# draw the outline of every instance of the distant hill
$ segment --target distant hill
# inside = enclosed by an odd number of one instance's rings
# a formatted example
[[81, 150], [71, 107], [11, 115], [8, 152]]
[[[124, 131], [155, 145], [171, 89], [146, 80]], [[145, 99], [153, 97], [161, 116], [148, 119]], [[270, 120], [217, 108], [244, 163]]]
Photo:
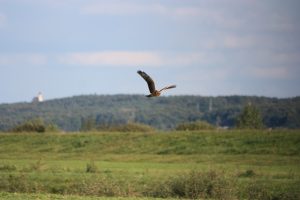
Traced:
[[37, 118], [41, 118], [47, 123], [55, 124], [60, 128], [67, 131], [75, 131], [80, 130], [83, 121], [87, 119], [92, 119], [97, 125], [108, 124], [121, 124], [129, 122], [137, 122], [147, 124], [160, 129], [173, 129], [178, 123], [190, 121], [203, 120], [215, 125], [222, 126], [231, 127], [235, 125], [235, 120], [245, 105], [250, 103], [256, 106], [261, 112], [264, 124], [268, 127], [296, 128], [300, 128], [300, 97], [282, 99], [252, 96], [225, 96], [215, 97], [193, 96], [174, 96], [154, 98], [147, 98], [141, 95], [83, 95], [66, 98], [50, 100], [42, 102], [5, 104], [0, 104], [0, 130], [5, 131], [10, 129], [23, 122]]

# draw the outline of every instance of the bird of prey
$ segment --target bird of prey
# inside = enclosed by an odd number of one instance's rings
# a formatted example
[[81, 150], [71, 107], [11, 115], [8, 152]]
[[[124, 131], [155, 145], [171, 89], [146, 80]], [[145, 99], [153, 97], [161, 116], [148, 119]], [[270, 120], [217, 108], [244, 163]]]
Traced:
[[150, 93], [149, 95], [146, 95], [146, 97], [155, 97], [160, 96], [161, 92], [164, 90], [174, 88], [176, 87], [176, 85], [172, 85], [168, 86], [165, 87], [160, 90], [156, 90], [155, 88], [155, 84], [153, 80], [149, 75], [144, 72], [139, 70], [139, 71], [136, 72], [147, 82]]

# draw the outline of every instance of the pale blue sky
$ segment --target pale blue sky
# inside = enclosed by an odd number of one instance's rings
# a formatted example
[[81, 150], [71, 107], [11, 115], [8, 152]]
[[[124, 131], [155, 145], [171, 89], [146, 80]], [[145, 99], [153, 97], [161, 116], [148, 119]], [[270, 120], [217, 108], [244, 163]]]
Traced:
[[180, 0], [155, 1], [151, 0], [111, 0], [107, 1], [93, 0], [0, 0], [0, 103], [30, 101], [40, 90], [47, 99], [58, 98], [86, 94], [148, 94], [146, 83], [135, 73], [139, 69], [143, 70], [153, 77], [158, 88], [171, 84], [177, 84], [178, 88], [168, 91], [166, 95], [181, 95], [185, 94], [198, 95], [252, 95], [278, 97], [300, 96], [300, 1], [293, 0]]

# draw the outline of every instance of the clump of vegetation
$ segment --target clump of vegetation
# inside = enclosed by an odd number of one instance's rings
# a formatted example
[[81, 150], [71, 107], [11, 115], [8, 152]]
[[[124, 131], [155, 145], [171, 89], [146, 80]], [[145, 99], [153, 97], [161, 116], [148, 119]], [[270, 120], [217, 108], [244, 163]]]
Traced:
[[12, 129], [12, 132], [35, 132], [39, 133], [50, 132], [56, 132], [59, 130], [57, 126], [53, 124], [45, 124], [43, 120], [39, 118], [35, 119], [33, 119], [25, 122], [19, 125], [18, 125]]
[[178, 125], [177, 124], [176, 130], [184, 131], [199, 130], [210, 130], [215, 129], [215, 127], [209, 123], [204, 121], [197, 121], [195, 122], [188, 122], [182, 123]]
[[43, 120], [41, 119], [32, 119], [34, 120], [27, 121], [22, 124], [19, 125], [12, 129], [13, 132], [35, 132], [42, 133], [46, 131], [46, 125], [45, 125]]
[[164, 183], [158, 184], [160, 186], [155, 188], [157, 189], [150, 192], [155, 192], [150, 196], [161, 197], [172, 197], [194, 199], [210, 198], [217, 199], [232, 199], [234, 191], [234, 181], [223, 176], [215, 171], [204, 172], [196, 171], [189, 171], [191, 172], [181, 174], [173, 178], [171, 178]]
[[263, 128], [263, 123], [262, 118], [260, 112], [256, 107], [251, 104], [249, 104], [245, 106], [242, 112], [237, 119], [237, 128], [242, 129], [259, 129]]

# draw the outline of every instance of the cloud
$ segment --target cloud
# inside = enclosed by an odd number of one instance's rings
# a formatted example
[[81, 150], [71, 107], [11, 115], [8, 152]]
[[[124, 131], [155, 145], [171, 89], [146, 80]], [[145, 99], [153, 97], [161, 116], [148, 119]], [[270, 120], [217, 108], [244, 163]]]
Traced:
[[92, 52], [88, 53], [84, 52], [80, 53], [70, 53], [63, 55], [60, 56], [59, 61], [66, 64], [73, 65], [84, 65], [91, 66], [96, 65], [123, 66], [121, 65], [127, 66], [146, 65], [150, 65], [157, 66], [161, 64], [161, 58], [157, 55], [154, 53], [140, 52], [112, 51], [108, 51], [104, 52]]
[[160, 67], [164, 66], [169, 67], [185, 67], [197, 65], [205, 63], [209, 60], [207, 55], [200, 52], [178, 53], [171, 52], [149, 51], [102, 51], [98, 52], [78, 52], [70, 53], [52, 54], [30, 53], [4, 54], [0, 54], [0, 66], [21, 65], [40, 65], [57, 65], [80, 66], [114, 67], [135, 67], [139, 66], [156, 67]]
[[0, 54], [0, 66], [11, 65], [21, 65], [23, 66], [28, 64], [31, 65], [43, 65], [47, 63], [47, 56], [42, 54], [26, 53], [22, 53], [24, 54]]
[[[147, 3], [139, 1], [134, 2], [132, 1], [100, 1], [95, 3], [86, 3], [85, 5], [81, 5], [81, 13], [91, 15], [114, 15], [118, 16], [129, 15], [145, 15], [164, 16], [172, 19], [179, 20], [190, 20], [200, 22], [206, 24], [216, 24], [220, 26], [229, 27], [235, 27], [239, 26], [244, 23], [244, 19], [233, 14], [227, 11], [231, 7], [225, 2], [218, 2], [217, 6], [206, 1], [193, 2], [189, 2], [174, 4], [166, 2], [156, 2], [154, 3], [149, 1]], [[237, 4], [242, 6], [244, 4], [249, 5], [245, 2], [241, 3], [238, 1], [234, 1], [233, 5]]]
[[64, 64], [73, 65], [96, 66], [134, 66], [132, 67], [141, 66], [151, 66], [153, 67], [168, 66], [172, 65], [177, 66], [185, 66], [199, 63], [204, 61], [204, 57], [203, 54], [195, 52], [191, 53], [174, 53], [156, 52], [146, 51], [148, 52], [130, 51], [105, 51], [101, 52], [89, 52], [69, 53], [58, 56], [58, 61]]

